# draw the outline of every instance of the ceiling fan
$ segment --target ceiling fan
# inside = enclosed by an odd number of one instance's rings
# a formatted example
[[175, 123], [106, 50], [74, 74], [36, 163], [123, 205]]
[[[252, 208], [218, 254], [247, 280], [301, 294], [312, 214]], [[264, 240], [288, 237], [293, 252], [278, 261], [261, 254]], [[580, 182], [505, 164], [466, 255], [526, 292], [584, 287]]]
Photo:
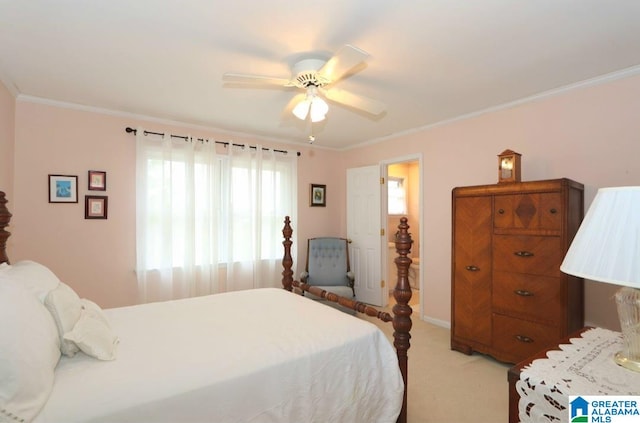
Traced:
[[223, 74], [223, 80], [227, 82], [244, 83], [256, 83], [291, 88], [303, 89], [304, 93], [298, 94], [292, 101], [295, 106], [292, 112], [299, 119], [306, 120], [308, 116], [313, 123], [323, 120], [329, 108], [323, 97], [333, 102], [367, 112], [372, 115], [378, 115], [385, 111], [386, 106], [381, 102], [343, 90], [333, 87], [333, 85], [348, 74], [357, 71], [358, 65], [363, 65], [369, 54], [354, 46], [348, 44], [339, 49], [335, 55], [327, 60], [310, 54], [304, 56], [292, 65], [290, 78], [284, 78], [249, 74], [227, 73]]

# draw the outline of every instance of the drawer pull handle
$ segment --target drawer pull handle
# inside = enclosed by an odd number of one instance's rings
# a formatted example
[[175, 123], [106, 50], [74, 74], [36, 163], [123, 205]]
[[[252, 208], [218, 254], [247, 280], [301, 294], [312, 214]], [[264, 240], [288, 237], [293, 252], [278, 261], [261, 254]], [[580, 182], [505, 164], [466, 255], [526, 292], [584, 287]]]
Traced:
[[477, 267], [472, 265], [468, 266], [466, 266], [466, 270], [471, 271], [477, 271], [481, 270]]
[[534, 256], [534, 253], [526, 251], [518, 251], [514, 252], [515, 255], [521, 257], [530, 257]]
[[533, 343], [534, 341], [533, 339], [527, 336], [523, 335], [516, 335], [515, 338], [519, 341], [525, 343]]
[[517, 289], [519, 290], [515, 290], [514, 293], [520, 296], [527, 297], [533, 296], [535, 295], [531, 292], [526, 290]]
[[500, 214], [504, 214], [505, 213], [504, 208], [503, 210], [502, 208], [498, 210], [499, 215]]
[[555, 208], [551, 208], [550, 211], [551, 214], [555, 214], [557, 213], [557, 209]]

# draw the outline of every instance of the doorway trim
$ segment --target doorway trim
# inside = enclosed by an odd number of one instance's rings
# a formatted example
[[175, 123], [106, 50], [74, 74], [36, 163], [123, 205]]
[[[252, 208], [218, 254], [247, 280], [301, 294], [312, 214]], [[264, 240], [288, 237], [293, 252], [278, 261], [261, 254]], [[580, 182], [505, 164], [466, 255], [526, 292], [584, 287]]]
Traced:
[[[382, 226], [385, 230], [385, 234], [389, 234], [389, 230], [394, 228], [388, 228], [388, 210], [387, 197], [388, 167], [393, 164], [399, 164], [418, 161], [419, 197], [418, 201], [419, 213], [419, 226], [418, 231], [421, 244], [424, 239], [423, 226], [424, 228], [424, 184], [423, 153], [415, 153], [388, 159], [385, 159], [380, 162], [380, 175], [385, 178], [385, 184], [381, 186], [382, 193], [381, 194], [381, 206]], [[420, 295], [417, 313], [420, 319], [424, 320], [423, 312], [424, 294], [424, 283], [423, 279], [425, 261], [423, 255], [424, 248], [421, 248], [419, 253], [420, 267], [418, 278], [419, 282], [419, 295]], [[383, 238], [384, 245], [380, 246], [383, 253], [383, 259], [382, 261], [385, 273], [382, 274], [388, 275], [387, 263], [389, 262], [387, 243], [388, 235]], [[395, 282], [388, 281], [387, 286], [387, 297], [388, 297], [391, 287], [395, 286]]]

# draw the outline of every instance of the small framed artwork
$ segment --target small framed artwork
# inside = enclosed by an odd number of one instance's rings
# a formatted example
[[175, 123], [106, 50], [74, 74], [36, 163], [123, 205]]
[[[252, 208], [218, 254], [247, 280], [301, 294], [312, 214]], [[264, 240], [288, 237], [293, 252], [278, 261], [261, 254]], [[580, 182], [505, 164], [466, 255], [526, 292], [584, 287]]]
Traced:
[[88, 190], [105, 191], [106, 189], [106, 172], [100, 171], [88, 170]]
[[310, 206], [314, 207], [326, 207], [326, 185], [316, 184], [311, 184], [310, 189]]
[[85, 219], [107, 219], [108, 201], [108, 196], [85, 196]]
[[78, 203], [78, 197], [77, 176], [73, 175], [52, 175], [48, 175], [49, 195], [49, 203]]

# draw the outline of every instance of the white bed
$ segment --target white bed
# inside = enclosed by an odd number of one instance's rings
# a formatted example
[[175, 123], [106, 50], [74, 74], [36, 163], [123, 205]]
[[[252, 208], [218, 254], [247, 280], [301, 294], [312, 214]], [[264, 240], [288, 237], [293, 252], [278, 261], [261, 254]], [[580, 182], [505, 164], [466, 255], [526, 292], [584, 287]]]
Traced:
[[105, 310], [113, 330], [120, 339], [117, 358], [112, 361], [99, 361], [84, 354], [62, 358], [57, 366], [54, 385], [49, 400], [34, 422], [41, 423], [74, 422], [395, 422], [402, 403], [403, 384], [395, 352], [389, 342], [375, 325], [280, 289], [262, 289], [221, 294], [184, 300]]
[[0, 422], [68, 423], [79, 422], [147, 423], [166, 422], [305, 422], [406, 422], [406, 378], [411, 308], [407, 305], [411, 295], [407, 275], [410, 262], [406, 257], [411, 243], [405, 220], [400, 230], [403, 235], [397, 242], [399, 276], [393, 317], [366, 305], [342, 298], [332, 298], [340, 304], [393, 323], [396, 350], [376, 325], [291, 292], [292, 286], [309, 288], [291, 279], [290, 228], [286, 219], [283, 285], [286, 289], [259, 289], [103, 310], [90, 300], [82, 299], [44, 265], [26, 260], [9, 265], [5, 249], [9, 234], [5, 229], [11, 216], [5, 206], [4, 193], [0, 192], [0, 363]]
[[29, 261], [22, 261], [0, 268], [0, 374], [0, 422], [31, 421], [36, 423], [117, 422], [395, 422], [402, 408], [404, 385], [395, 351], [386, 337], [375, 325], [286, 290], [273, 288], [233, 292], [179, 300], [103, 310], [92, 302], [82, 299], [43, 265]]

